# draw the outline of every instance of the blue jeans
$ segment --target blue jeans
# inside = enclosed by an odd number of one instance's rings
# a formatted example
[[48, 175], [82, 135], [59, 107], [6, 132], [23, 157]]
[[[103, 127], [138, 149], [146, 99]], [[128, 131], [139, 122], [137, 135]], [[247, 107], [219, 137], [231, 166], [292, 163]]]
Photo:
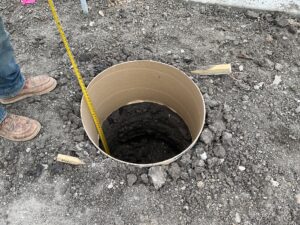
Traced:
[[[3, 21], [0, 15], [0, 98], [7, 98], [11, 97], [16, 96], [23, 87], [25, 82], [24, 76], [21, 74], [19, 66], [16, 63], [12, 46], [10, 42], [8, 33], [5, 31]], [[0, 124], [4, 120], [7, 114], [4, 108], [0, 104]]]

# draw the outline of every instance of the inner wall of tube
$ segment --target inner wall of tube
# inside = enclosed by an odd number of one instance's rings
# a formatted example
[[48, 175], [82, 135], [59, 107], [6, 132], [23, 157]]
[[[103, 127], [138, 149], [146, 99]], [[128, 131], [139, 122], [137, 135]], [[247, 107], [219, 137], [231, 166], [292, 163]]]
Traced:
[[[180, 116], [166, 106], [149, 102], [144, 102], [142, 103], [136, 103], [124, 106], [115, 111], [103, 122], [102, 127], [106, 137], [109, 148], [110, 148], [111, 156], [120, 160], [127, 162], [139, 164], [147, 164], [160, 162], [174, 157], [186, 149], [192, 142], [192, 137], [186, 124]], [[100, 139], [99, 141], [99, 148], [104, 149]]]

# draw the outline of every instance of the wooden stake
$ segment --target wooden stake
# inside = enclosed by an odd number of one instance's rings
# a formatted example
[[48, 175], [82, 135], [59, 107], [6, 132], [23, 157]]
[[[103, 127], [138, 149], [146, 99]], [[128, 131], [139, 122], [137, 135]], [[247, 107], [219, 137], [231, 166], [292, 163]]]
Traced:
[[73, 165], [84, 165], [85, 163], [78, 158], [77, 157], [67, 156], [69, 155], [58, 154], [56, 160], [59, 162], [61, 162]]
[[232, 72], [231, 65], [232, 64], [222, 64], [220, 65], [215, 65], [205, 66], [199, 69], [200, 70], [191, 71], [191, 73], [199, 75], [218, 75], [225, 74], [227, 75], [231, 73]]

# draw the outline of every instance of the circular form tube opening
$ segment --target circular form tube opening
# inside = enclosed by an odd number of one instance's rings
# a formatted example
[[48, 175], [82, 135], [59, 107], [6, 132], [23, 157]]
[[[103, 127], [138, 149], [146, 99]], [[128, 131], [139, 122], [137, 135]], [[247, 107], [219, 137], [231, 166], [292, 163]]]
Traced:
[[[105, 70], [95, 77], [90, 83], [87, 88], [91, 99], [102, 124], [108, 143], [113, 151], [112, 155], [107, 155], [99, 143], [99, 138], [94, 123], [83, 98], [81, 104], [81, 117], [84, 129], [89, 138], [92, 142], [102, 153], [111, 158], [120, 162], [141, 167], [145, 167], [168, 164], [174, 161], [187, 151], [193, 147], [199, 137], [204, 125], [205, 117], [205, 106], [203, 97], [198, 87], [186, 74], [172, 66], [158, 62], [142, 60], [123, 63], [111, 67]], [[139, 149], [139, 153], [133, 156], [131, 152], [135, 152]], [[129, 151], [122, 155], [121, 151]], [[145, 154], [148, 150], [149, 155]], [[171, 119], [168, 120], [169, 115]]]

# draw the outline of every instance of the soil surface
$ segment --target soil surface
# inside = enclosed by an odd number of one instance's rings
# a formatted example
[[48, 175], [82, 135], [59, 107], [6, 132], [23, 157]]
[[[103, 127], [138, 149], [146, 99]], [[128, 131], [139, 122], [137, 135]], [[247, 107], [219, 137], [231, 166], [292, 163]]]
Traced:
[[[55, 1], [61, 20], [75, 56], [87, 84], [96, 74], [116, 63], [138, 59], [150, 59], [170, 64], [184, 71], [197, 83], [205, 97], [207, 110], [207, 118], [205, 128], [196, 146], [175, 163], [166, 166], [143, 169], [126, 166], [104, 157], [91, 143], [86, 136], [82, 127], [79, 110], [81, 93], [48, 8], [46, 1], [40, 1], [34, 6], [24, 7], [17, 1], [1, 0], [0, 12], [10, 33], [18, 61], [25, 76], [46, 73], [58, 80], [58, 88], [46, 96], [30, 98], [7, 107], [9, 112], [31, 117], [39, 120], [43, 126], [42, 132], [35, 140], [24, 143], [14, 143], [0, 138], [0, 225], [76, 225], [91, 224], [186, 225], [238, 224], [255, 225], [300, 225], [300, 78], [299, 74], [300, 58], [299, 19], [280, 13], [245, 10], [200, 4], [188, 1], [172, 0], [133, 1], [105, 9], [99, 1], [89, 1], [90, 13], [88, 17], [81, 13], [79, 1]], [[232, 76], [214, 76], [204, 77], [193, 75], [188, 72], [201, 66], [232, 62], [233, 70]], [[87, 165], [76, 167], [59, 163], [54, 160], [58, 153], [78, 155]]]
[[[140, 103], [127, 105], [120, 108], [111, 114], [103, 123], [103, 128], [112, 156], [123, 161], [140, 164], [146, 164], [160, 162], [172, 158], [180, 153], [188, 147], [192, 142], [192, 138], [187, 126], [180, 116], [165, 106], [148, 102]], [[101, 149], [104, 149], [101, 143]]]

